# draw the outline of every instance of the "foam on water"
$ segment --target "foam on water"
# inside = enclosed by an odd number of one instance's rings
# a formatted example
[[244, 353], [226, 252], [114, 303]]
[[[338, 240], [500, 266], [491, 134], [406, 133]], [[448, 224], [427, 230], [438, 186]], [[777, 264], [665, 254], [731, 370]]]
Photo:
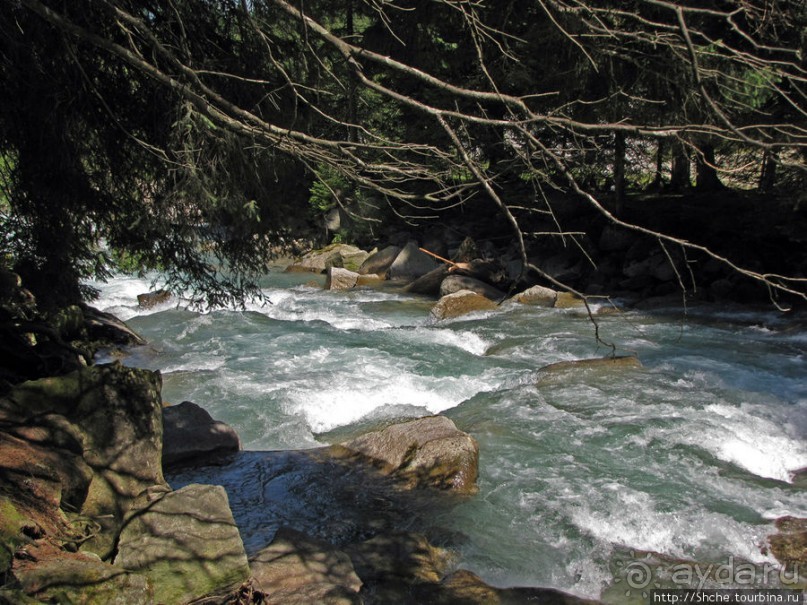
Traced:
[[803, 442], [785, 434], [782, 426], [762, 417], [755, 415], [744, 409], [730, 406], [713, 404], [707, 406], [702, 412], [703, 417], [701, 429], [697, 434], [688, 435], [686, 439], [688, 443], [706, 448], [720, 459], [737, 465], [758, 476], [787, 482], [791, 480], [791, 472], [807, 466], [807, 445]]
[[[170, 400], [192, 399], [237, 429], [248, 448], [294, 448], [315, 446], [320, 433], [388, 416], [444, 412], [480, 441], [480, 494], [456, 507], [440, 525], [467, 538], [459, 547], [462, 565], [494, 583], [551, 586], [593, 598], [612, 578], [607, 563], [617, 548], [657, 551], [670, 556], [711, 560], [732, 556], [767, 563], [759, 547], [774, 528], [764, 521], [784, 515], [807, 516], [807, 497], [790, 483], [792, 471], [807, 466], [807, 357], [805, 332], [770, 332], [775, 316], [729, 313], [713, 324], [705, 314], [692, 323], [634, 312], [601, 318], [601, 335], [638, 354], [646, 369], [622, 373], [582, 373], [536, 387], [536, 370], [551, 362], [607, 355], [593, 338], [591, 324], [577, 313], [515, 305], [493, 312], [433, 324], [424, 301], [385, 291], [327, 292], [297, 285], [302, 278], [273, 276], [264, 292], [271, 304], [249, 304], [245, 314], [223, 309], [207, 313], [137, 308], [136, 295], [151, 289], [149, 279], [119, 278], [103, 286], [99, 307], [131, 320], [152, 343], [149, 353], [129, 359], [163, 370]], [[765, 328], [737, 324], [757, 321]]]
[[423, 409], [423, 414], [435, 414], [454, 407], [477, 393], [491, 388], [491, 383], [495, 378], [489, 375], [478, 376], [436, 377], [418, 374], [413, 368], [398, 367], [391, 371], [392, 367], [385, 365], [365, 366], [359, 371], [329, 371], [300, 387], [287, 389], [282, 395], [283, 407], [288, 414], [303, 416], [313, 432], [320, 433], [357, 422], [378, 409], [389, 406], [409, 406]]
[[425, 328], [405, 329], [399, 329], [390, 335], [399, 340], [421, 346], [443, 346], [460, 349], [477, 356], [484, 355], [490, 346], [489, 342], [473, 332], [468, 330], [457, 331], [435, 327]]
[[87, 284], [99, 290], [99, 298], [92, 304], [102, 310], [111, 313], [123, 321], [127, 321], [136, 316], [153, 314], [176, 306], [176, 301], [168, 301], [147, 309], [141, 308], [137, 302], [137, 295], [159, 289], [159, 282], [155, 282], [156, 274], [149, 277], [123, 276], [117, 276], [107, 282], [90, 282]]

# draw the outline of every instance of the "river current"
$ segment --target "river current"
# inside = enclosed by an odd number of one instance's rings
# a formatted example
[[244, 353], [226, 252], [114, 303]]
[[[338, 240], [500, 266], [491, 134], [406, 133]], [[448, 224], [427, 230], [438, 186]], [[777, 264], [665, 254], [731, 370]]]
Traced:
[[790, 328], [776, 313], [725, 309], [691, 310], [685, 317], [680, 307], [650, 312], [630, 311], [599, 316], [601, 336], [617, 345], [619, 354], [637, 354], [645, 369], [609, 373], [577, 372], [538, 382], [540, 368], [553, 362], [607, 355], [610, 351], [597, 343], [591, 321], [578, 309], [551, 309], [514, 305], [438, 323], [429, 318], [430, 301], [387, 288], [329, 292], [305, 283], [323, 277], [275, 272], [266, 277], [263, 290], [269, 302], [237, 310], [191, 311], [173, 301], [145, 311], [137, 306], [136, 295], [152, 288], [151, 280], [120, 276], [103, 285], [96, 306], [119, 316], [151, 343], [132, 351], [125, 364], [162, 370], [166, 402], [194, 401], [237, 430], [247, 451], [309, 448], [338, 441], [395, 420], [442, 412], [479, 441], [480, 449], [479, 493], [434, 521], [458, 536], [458, 566], [475, 572], [491, 584], [556, 587], [582, 596], [597, 597], [615, 580], [614, 566], [626, 552], [653, 551], [669, 557], [702, 561], [743, 560], [759, 565], [777, 564], [763, 546], [776, 518], [787, 515], [807, 517], [807, 490], [793, 482], [792, 472], [807, 466], [807, 330]]

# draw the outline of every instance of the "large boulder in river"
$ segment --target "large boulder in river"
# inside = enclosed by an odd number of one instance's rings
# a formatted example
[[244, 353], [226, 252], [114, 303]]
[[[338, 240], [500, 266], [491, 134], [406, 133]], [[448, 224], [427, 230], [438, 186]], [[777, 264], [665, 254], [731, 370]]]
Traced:
[[389, 272], [390, 279], [405, 280], [414, 280], [428, 273], [433, 270], [438, 266], [436, 261], [430, 256], [421, 251], [416, 241], [410, 241], [400, 252], [390, 267]]
[[496, 309], [497, 305], [491, 300], [477, 293], [467, 290], [460, 290], [460, 291], [444, 296], [435, 304], [431, 311], [431, 316], [438, 320], [448, 319], [458, 317], [476, 311], [484, 311]]
[[328, 267], [327, 274], [324, 290], [348, 290], [353, 288], [357, 285], [359, 274], [355, 272], [342, 268], [336, 267]]
[[109, 313], [103, 312], [88, 305], [82, 305], [82, 310], [85, 320], [85, 327], [87, 331], [89, 339], [98, 341], [109, 342], [122, 345], [145, 345], [146, 341], [122, 321]]
[[323, 273], [330, 267], [338, 267], [348, 269], [356, 272], [368, 257], [369, 253], [351, 245], [343, 244], [333, 244], [324, 248], [308, 252], [286, 269], [292, 271], [307, 271]]
[[154, 291], [138, 294], [137, 299], [138, 304], [141, 308], [148, 309], [152, 308], [158, 305], [170, 301], [172, 296], [171, 292], [163, 289]]
[[432, 296], [439, 296], [441, 285], [445, 279], [449, 274], [447, 265], [441, 265], [428, 273], [418, 278], [406, 286], [405, 291], [410, 293], [427, 295]]
[[162, 463], [164, 469], [183, 464], [207, 462], [235, 453], [241, 449], [240, 438], [233, 428], [222, 422], [214, 420], [208, 412], [193, 402], [185, 401], [178, 405], [163, 408], [163, 440]]
[[369, 460], [384, 473], [395, 477], [411, 487], [430, 487], [465, 494], [475, 493], [478, 470], [478, 443], [469, 435], [459, 430], [449, 418], [442, 416], [431, 416], [393, 425], [383, 430], [366, 434], [342, 444], [335, 450], [337, 454], [356, 455]]
[[497, 288], [485, 282], [470, 276], [462, 275], [450, 275], [443, 280], [440, 286], [440, 296], [444, 296], [465, 290], [473, 292], [491, 300], [499, 301], [505, 298], [506, 294]]
[[515, 302], [527, 305], [550, 307], [554, 306], [558, 297], [558, 292], [550, 288], [536, 285], [514, 296], [511, 300]]
[[401, 248], [397, 246], [388, 246], [369, 256], [361, 265], [357, 272], [362, 275], [375, 274], [386, 274], [401, 251]]
[[362, 603], [359, 594], [362, 584], [348, 555], [325, 543], [315, 540], [304, 534], [287, 528], [280, 528], [269, 546], [263, 549], [250, 559], [254, 587], [265, 595], [267, 605], [308, 605], [314, 603], [334, 605], [349, 605]]
[[192, 484], [174, 492], [166, 493], [132, 514], [121, 532], [114, 565], [146, 576], [154, 588], [154, 602], [166, 605], [180, 605], [210, 595], [225, 595], [234, 591], [251, 576], [246, 554], [223, 487]]

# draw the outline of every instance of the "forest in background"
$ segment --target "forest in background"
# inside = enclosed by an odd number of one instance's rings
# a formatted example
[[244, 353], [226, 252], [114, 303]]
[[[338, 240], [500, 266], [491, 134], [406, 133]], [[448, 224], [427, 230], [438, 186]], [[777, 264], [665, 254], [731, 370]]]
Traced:
[[[658, 218], [686, 203], [715, 208], [708, 221], [731, 217], [735, 203], [780, 226], [804, 220], [807, 184], [807, 7], [802, 1], [737, 0], [679, 1], [508, 0], [500, 3], [466, 0], [169, 0], [4, 0], [0, 12], [0, 73], [5, 86], [0, 115], [0, 229], [3, 263], [20, 274], [42, 303], [60, 305], [91, 297], [83, 279], [108, 275], [115, 267], [162, 269], [170, 285], [210, 304], [231, 303], [256, 292], [256, 281], [274, 256], [320, 235], [321, 217], [337, 207], [351, 222], [336, 238], [361, 245], [381, 241], [393, 229], [423, 230], [434, 224], [486, 224], [509, 237], [527, 272], [556, 286], [567, 286], [545, 271], [530, 252], [548, 240], [582, 248], [590, 216], [650, 237], [683, 276], [693, 254], [765, 285], [773, 298], [805, 299], [807, 281], [792, 257], [774, 271], [732, 255], [743, 242], [726, 252], [715, 229], [681, 230]], [[764, 224], [743, 210], [749, 235]]]

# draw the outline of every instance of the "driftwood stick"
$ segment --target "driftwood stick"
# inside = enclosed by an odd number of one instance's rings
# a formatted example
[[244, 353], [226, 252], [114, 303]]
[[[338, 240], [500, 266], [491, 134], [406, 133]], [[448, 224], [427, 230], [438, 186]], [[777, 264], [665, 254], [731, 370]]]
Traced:
[[430, 251], [420, 247], [419, 250], [435, 258], [436, 259], [441, 261], [454, 267], [458, 266], [455, 262], [440, 256]]

